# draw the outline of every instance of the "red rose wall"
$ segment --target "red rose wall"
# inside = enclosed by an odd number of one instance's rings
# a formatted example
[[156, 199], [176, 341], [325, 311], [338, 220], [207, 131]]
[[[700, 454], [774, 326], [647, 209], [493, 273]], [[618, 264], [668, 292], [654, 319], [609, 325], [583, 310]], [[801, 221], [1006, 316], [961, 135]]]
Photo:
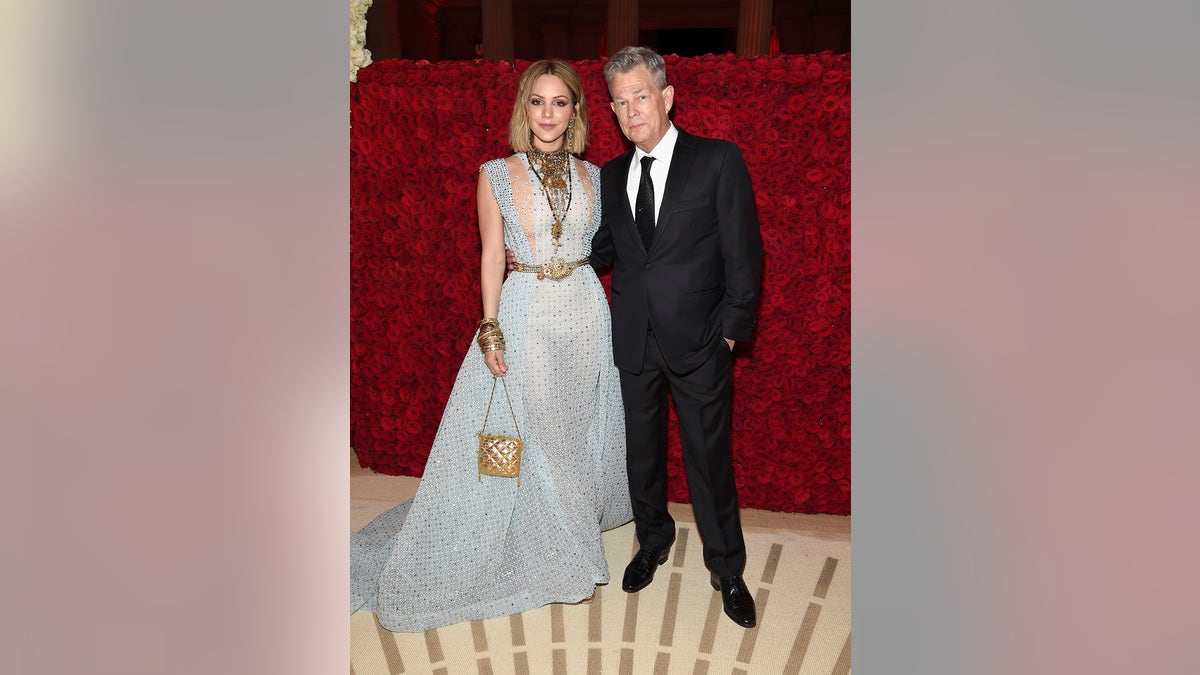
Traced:
[[[850, 58], [825, 52], [817, 55], [667, 57], [668, 79], [675, 86], [674, 123], [691, 133], [730, 140], [740, 145], [753, 179], [765, 253], [758, 326], [753, 342], [739, 346], [734, 368], [733, 457], [741, 507], [791, 512], [849, 514], [850, 503]], [[422, 62], [383, 60], [364, 68], [351, 88], [351, 443], [363, 465], [390, 475], [420, 476], [457, 370], [472, 340], [480, 311], [478, 284], [479, 243], [474, 198], [478, 166], [487, 160], [508, 155], [507, 128], [518, 76], [528, 62]], [[585, 159], [601, 165], [627, 148], [608, 106], [601, 61], [574, 62], [583, 80], [593, 125]], [[670, 500], [689, 501], [673, 414], [669, 450]]]

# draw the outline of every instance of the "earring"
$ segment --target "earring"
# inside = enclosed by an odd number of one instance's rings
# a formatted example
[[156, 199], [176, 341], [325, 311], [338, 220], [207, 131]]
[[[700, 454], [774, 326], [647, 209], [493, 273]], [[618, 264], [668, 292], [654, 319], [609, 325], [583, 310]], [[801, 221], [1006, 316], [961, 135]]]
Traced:
[[569, 121], [565, 135], [564, 147], [568, 153], [574, 152], [573, 151], [575, 140], [575, 130], [576, 118], [573, 116]]

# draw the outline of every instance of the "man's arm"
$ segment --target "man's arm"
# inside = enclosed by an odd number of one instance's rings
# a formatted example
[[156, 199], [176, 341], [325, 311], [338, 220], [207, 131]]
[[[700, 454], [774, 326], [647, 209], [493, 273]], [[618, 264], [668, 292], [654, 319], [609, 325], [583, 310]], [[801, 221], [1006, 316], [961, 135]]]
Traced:
[[602, 167], [600, 183], [597, 187], [599, 194], [597, 200], [601, 208], [601, 220], [599, 228], [593, 237], [590, 256], [590, 264], [597, 272], [612, 265], [615, 257], [615, 250], [612, 239], [612, 235], [607, 210], [612, 206], [612, 199], [605, 203], [605, 181], [612, 181], [614, 172], [610, 170], [606, 172]]
[[593, 238], [592, 242], [591, 253], [589, 257], [591, 265], [597, 272], [613, 264], [614, 254], [614, 248], [607, 217], [602, 214], [600, 226]]
[[716, 188], [716, 199], [720, 245], [725, 267], [725, 293], [722, 303], [722, 333], [733, 349], [733, 341], [749, 340], [754, 326], [757, 298], [761, 283], [762, 245], [751, 180], [742, 155], [735, 144], [724, 145], [725, 155]]

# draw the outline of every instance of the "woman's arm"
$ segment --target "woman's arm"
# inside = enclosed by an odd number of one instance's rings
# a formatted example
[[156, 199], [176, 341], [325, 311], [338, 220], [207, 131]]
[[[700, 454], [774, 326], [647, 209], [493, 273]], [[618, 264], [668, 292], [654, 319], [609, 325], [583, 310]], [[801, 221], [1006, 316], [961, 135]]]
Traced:
[[[504, 277], [505, 259], [502, 218], [499, 207], [492, 193], [489, 181], [485, 172], [480, 171], [477, 189], [477, 201], [478, 217], [481, 239], [480, 282], [483, 318], [498, 318], [500, 292]], [[504, 361], [504, 349], [485, 351], [485, 362], [494, 375], [503, 376], [507, 371], [507, 366]]]

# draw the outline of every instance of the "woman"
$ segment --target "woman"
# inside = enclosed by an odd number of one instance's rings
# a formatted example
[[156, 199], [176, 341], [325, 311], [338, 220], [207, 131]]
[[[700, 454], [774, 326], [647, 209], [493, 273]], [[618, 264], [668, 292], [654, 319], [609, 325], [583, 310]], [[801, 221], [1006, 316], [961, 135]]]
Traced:
[[[538, 61], [522, 73], [510, 125], [511, 156], [486, 162], [480, 169], [477, 202], [482, 247], [480, 275], [483, 317], [477, 339], [461, 365], [414, 500], [390, 509], [351, 537], [352, 610], [375, 610], [381, 625], [392, 631], [416, 632], [460, 622], [516, 613], [550, 603], [587, 601], [609, 578], [600, 533], [632, 519], [625, 468], [625, 433], [618, 375], [613, 363], [609, 311], [602, 288], [586, 257], [600, 221], [599, 168], [574, 156], [586, 147], [588, 115], [578, 74], [562, 61]], [[520, 479], [478, 475], [478, 438], [494, 387], [487, 430], [523, 437]], [[521, 263], [505, 281], [505, 245]]]

